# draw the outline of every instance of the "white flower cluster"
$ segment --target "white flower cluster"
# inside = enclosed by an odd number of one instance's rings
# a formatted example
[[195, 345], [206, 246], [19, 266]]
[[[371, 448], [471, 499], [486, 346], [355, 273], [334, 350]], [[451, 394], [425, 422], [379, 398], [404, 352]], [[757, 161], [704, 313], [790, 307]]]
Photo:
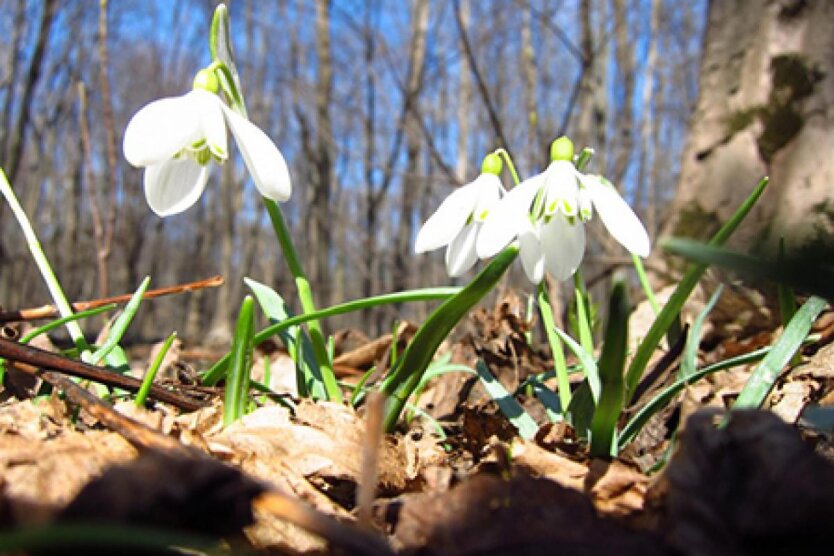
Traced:
[[472, 267], [477, 260], [494, 256], [515, 239], [519, 242], [520, 256], [525, 273], [533, 283], [540, 284], [546, 270], [559, 280], [564, 280], [574, 275], [582, 260], [585, 249], [584, 223], [591, 219], [595, 210], [612, 236], [630, 252], [643, 257], [649, 256], [650, 239], [640, 220], [611, 184], [600, 176], [587, 175], [577, 170], [572, 162], [573, 146], [568, 138], [559, 138], [554, 143], [552, 161], [545, 171], [524, 181], [504, 195], [499, 179], [500, 165], [484, 163], [484, 171], [477, 179], [453, 192], [424, 224], [418, 233], [415, 250], [420, 253], [447, 245], [446, 259], [447, 269], [451, 276], [459, 276]]

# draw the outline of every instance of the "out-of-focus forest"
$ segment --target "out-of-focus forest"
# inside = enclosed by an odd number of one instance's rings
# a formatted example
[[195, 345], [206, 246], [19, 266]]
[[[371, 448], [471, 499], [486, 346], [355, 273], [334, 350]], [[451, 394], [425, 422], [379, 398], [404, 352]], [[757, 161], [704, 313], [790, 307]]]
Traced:
[[[283, 206], [320, 306], [358, 297], [408, 288], [448, 284], [442, 252], [413, 256], [413, 240], [419, 226], [453, 188], [477, 177], [482, 157], [499, 146], [508, 149], [524, 178], [544, 169], [549, 143], [563, 133], [597, 152], [589, 168], [610, 178], [621, 190], [655, 238], [675, 192], [690, 117], [695, 106], [706, 15], [705, 1], [651, 0], [413, 0], [406, 2], [333, 0], [233, 0], [229, 3], [235, 52], [251, 119], [273, 138], [289, 162], [294, 188], [292, 200]], [[121, 153], [121, 138], [129, 117], [148, 101], [189, 91], [194, 73], [208, 63], [208, 30], [215, 1], [1, 0], [0, 11], [0, 159], [71, 299], [85, 299], [133, 291], [147, 274], [158, 287], [223, 274], [225, 287], [145, 304], [140, 325], [144, 334], [155, 337], [176, 328], [186, 338], [226, 337], [248, 276], [271, 285], [291, 300], [295, 291], [258, 197], [239, 159], [215, 172], [200, 203], [183, 214], [161, 220], [147, 208], [142, 189], [142, 171], [128, 166]], [[0, 303], [6, 310], [48, 303], [49, 299], [9, 209], [0, 206]], [[621, 247], [593, 226], [584, 277], [592, 283], [612, 266], [630, 261]], [[395, 317], [418, 318], [427, 309], [392, 307], [329, 321], [330, 327], [354, 325], [373, 335], [389, 328]], [[525, 285], [519, 268], [516, 283]]]

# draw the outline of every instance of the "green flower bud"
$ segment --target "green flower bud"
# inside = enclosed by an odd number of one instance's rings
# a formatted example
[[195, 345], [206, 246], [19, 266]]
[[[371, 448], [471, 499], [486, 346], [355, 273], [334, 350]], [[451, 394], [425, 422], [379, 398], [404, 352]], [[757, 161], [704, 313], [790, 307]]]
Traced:
[[200, 88], [208, 91], [212, 93], [217, 93], [219, 89], [219, 81], [213, 70], [203, 69], [198, 71], [193, 80], [193, 88], [196, 89]]
[[550, 150], [550, 157], [551, 161], [561, 160], [572, 161], [574, 156], [574, 144], [568, 137], [562, 136], [552, 142]]
[[490, 153], [484, 157], [481, 168], [481, 173], [488, 173], [496, 175], [500, 175], [503, 167], [503, 163], [500, 156], [494, 153]]

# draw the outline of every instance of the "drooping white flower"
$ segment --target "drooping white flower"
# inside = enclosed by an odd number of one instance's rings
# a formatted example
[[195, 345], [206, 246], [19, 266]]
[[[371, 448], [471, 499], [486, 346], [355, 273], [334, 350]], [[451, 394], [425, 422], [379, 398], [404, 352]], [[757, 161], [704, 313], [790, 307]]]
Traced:
[[195, 88], [185, 95], [160, 99], [146, 105], [132, 117], [125, 131], [123, 149], [125, 157], [134, 167], [145, 167], [144, 188], [147, 202], [152, 210], [161, 217], [183, 212], [198, 200], [207, 182], [211, 162], [222, 163], [228, 158], [226, 125], [231, 130], [249, 172], [261, 195], [276, 201], [287, 201], [291, 193], [291, 182], [286, 162], [277, 147], [265, 133], [247, 119], [228, 108], [216, 93], [217, 89], [216, 78], [209, 70], [201, 70], [195, 78]]
[[480, 231], [476, 244], [477, 255], [482, 258], [494, 256], [511, 241], [518, 238], [520, 246], [520, 256], [527, 276], [534, 284], [541, 281], [546, 270], [559, 280], [567, 279], [575, 272], [582, 260], [585, 248], [584, 223], [591, 219], [595, 209], [611, 235], [629, 251], [642, 257], [648, 256], [651, 247], [648, 235], [640, 220], [611, 184], [601, 177], [582, 174], [572, 164], [573, 146], [566, 137], [554, 142], [552, 161], [545, 171], [523, 182], [509, 192], [486, 218]]
[[448, 274], [453, 277], [460, 276], [472, 267], [478, 259], [475, 247], [477, 236], [483, 222], [491, 209], [499, 200], [503, 189], [499, 176], [501, 169], [501, 161], [497, 155], [492, 154], [485, 157], [482, 173], [473, 181], [453, 191], [441, 204], [432, 216], [426, 221], [418, 232], [415, 244], [415, 253], [421, 253], [447, 246], [445, 260]]

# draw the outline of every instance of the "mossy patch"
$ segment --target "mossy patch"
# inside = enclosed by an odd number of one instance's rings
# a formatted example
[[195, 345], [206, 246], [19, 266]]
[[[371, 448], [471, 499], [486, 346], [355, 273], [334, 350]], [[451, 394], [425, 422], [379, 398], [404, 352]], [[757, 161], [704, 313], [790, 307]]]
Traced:
[[700, 239], [709, 239], [720, 227], [722, 223], [717, 213], [704, 210], [697, 202], [695, 202], [682, 209], [679, 217], [673, 231], [673, 236]]
[[817, 83], [825, 76], [818, 68], [811, 65], [804, 57], [797, 53], [777, 55], [771, 61], [771, 73], [772, 87], [767, 104], [754, 106], [731, 113], [725, 123], [729, 138], [756, 122], [761, 122], [762, 130], [757, 139], [757, 145], [762, 159], [769, 162], [776, 153], [793, 139], [801, 130], [805, 122], [801, 109], [800, 101], [813, 94]]

